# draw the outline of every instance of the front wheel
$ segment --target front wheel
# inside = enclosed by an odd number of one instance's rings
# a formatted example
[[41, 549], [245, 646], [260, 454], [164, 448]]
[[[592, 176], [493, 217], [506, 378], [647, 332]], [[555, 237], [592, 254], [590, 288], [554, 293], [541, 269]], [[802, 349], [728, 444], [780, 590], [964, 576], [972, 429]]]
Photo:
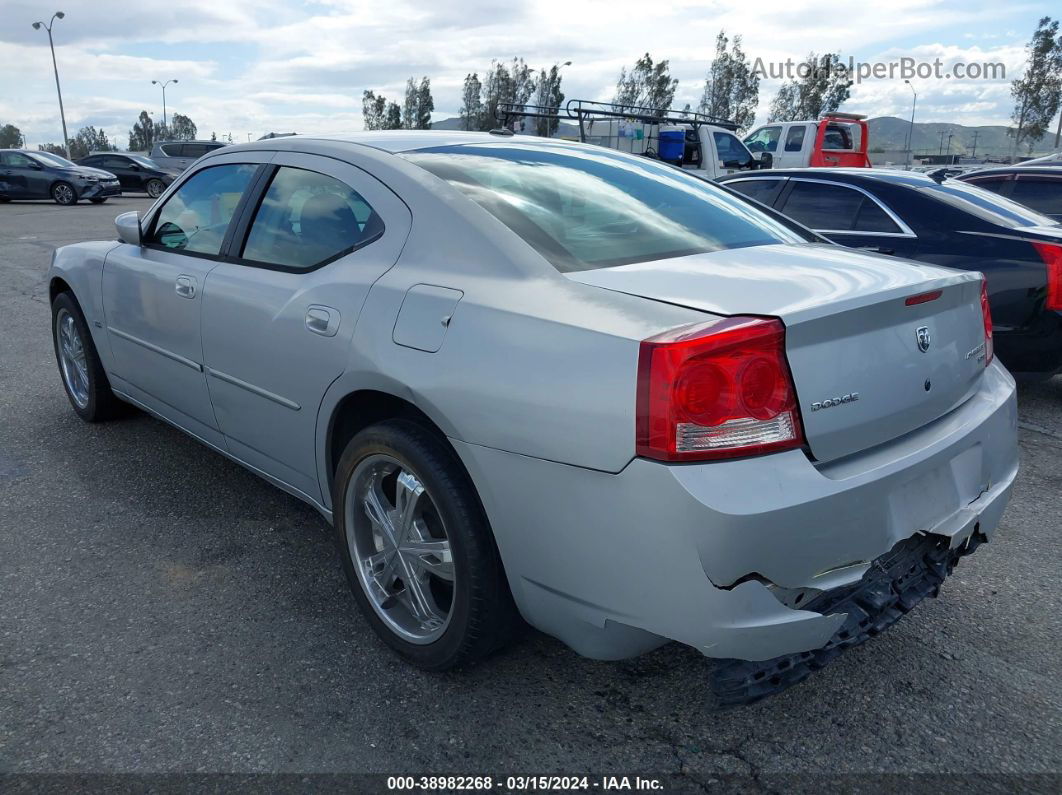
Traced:
[[406, 420], [390, 420], [362, 431], [351, 440], [339, 461], [334, 486], [337, 541], [345, 572], [363, 614], [380, 638], [410, 663], [428, 670], [445, 670], [476, 661], [508, 642], [519, 622], [491, 529], [470, 480], [452, 450], [440, 438], [422, 426]]
[[86, 321], [78, 304], [70, 293], [62, 292], [52, 302], [52, 317], [53, 341], [56, 358], [65, 391], [75, 412], [86, 422], [97, 422], [120, 415], [123, 405], [112, 391], [90, 334]]
[[66, 182], [59, 182], [52, 186], [51, 192], [53, 199], [57, 204], [66, 206], [76, 204], [78, 197], [75, 188], [70, 184]]
[[145, 188], [147, 193], [150, 198], [156, 199], [161, 195], [165, 188], [165, 186], [161, 180], [156, 179], [152, 179], [147, 182]]

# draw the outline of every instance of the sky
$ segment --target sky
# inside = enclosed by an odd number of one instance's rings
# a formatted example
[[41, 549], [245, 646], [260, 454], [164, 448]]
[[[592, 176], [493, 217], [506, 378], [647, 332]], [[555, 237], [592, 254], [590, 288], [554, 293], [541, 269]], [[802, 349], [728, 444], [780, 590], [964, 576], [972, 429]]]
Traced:
[[[69, 134], [88, 124], [101, 128], [124, 148], [129, 130], [142, 108], [162, 121], [162, 93], [152, 80], [179, 79], [166, 91], [167, 111], [190, 115], [203, 137], [256, 138], [267, 132], [327, 133], [361, 130], [361, 93], [368, 88], [400, 101], [407, 77], [430, 76], [438, 120], [457, 115], [464, 75], [487, 70], [492, 60], [523, 56], [534, 69], [572, 60], [563, 70], [563, 90], [569, 98], [611, 99], [620, 69], [645, 53], [670, 61], [672, 76], [680, 79], [675, 106], [698, 103], [719, 30], [742, 36], [747, 55], [767, 62], [803, 59], [808, 51], [836, 51], [867, 63], [909, 57], [928, 61], [1003, 62], [1007, 78], [992, 80], [913, 79], [918, 95], [916, 120], [956, 122], [968, 125], [1007, 124], [1011, 112], [1010, 81], [1022, 73], [1026, 45], [1041, 15], [1059, 14], [1054, 2], [1001, 3], [997, 0], [900, 0], [830, 4], [800, 0], [761, 0], [755, 3], [673, 0], [666, 2], [614, 0], [321, 0], [134, 0], [0, 0], [0, 121], [21, 127], [30, 147], [62, 138], [47, 34], [30, 26], [61, 9], [67, 15], [52, 27]], [[859, 83], [842, 109], [871, 115], [911, 116], [911, 88], [898, 78]], [[760, 93], [760, 123], [780, 82], [764, 79]]]

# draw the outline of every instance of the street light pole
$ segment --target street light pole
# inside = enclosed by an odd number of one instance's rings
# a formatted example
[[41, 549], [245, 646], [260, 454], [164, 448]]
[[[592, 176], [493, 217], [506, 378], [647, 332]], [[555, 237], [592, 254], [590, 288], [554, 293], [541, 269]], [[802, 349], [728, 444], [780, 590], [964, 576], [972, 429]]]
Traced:
[[168, 131], [168, 121], [166, 103], [166, 86], [171, 83], [175, 84], [179, 82], [178, 79], [172, 79], [164, 81], [151, 80], [153, 85], [158, 85], [162, 88], [162, 93], [164, 116], [164, 128]]
[[905, 83], [908, 84], [912, 91], [913, 97], [911, 117], [910, 125], [908, 133], [906, 166], [907, 170], [911, 167], [913, 156], [912, 148], [915, 112], [917, 101], [917, 93], [909, 80], [905, 79]]
[[62, 99], [52, 34], [52, 26], [56, 19], [63, 19], [65, 15], [63, 11], [57, 11], [52, 17], [47, 24], [39, 21], [32, 23], [32, 27], [38, 31], [42, 26], [46, 29], [48, 36], [52, 59], [62, 124], [63, 132], [63, 150], [69, 158], [69, 142]]

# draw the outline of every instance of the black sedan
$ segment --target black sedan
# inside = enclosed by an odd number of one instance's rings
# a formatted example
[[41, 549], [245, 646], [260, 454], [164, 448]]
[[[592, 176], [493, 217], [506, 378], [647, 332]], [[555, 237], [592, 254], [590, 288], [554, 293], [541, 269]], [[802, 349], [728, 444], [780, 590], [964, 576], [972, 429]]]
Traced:
[[85, 198], [94, 203], [102, 203], [109, 197], [122, 194], [118, 179], [113, 174], [94, 168], [77, 165], [63, 157], [46, 152], [29, 150], [1, 149], [0, 154], [0, 203], [16, 199], [51, 199], [62, 205], [76, 204], [79, 199]]
[[103, 169], [118, 176], [123, 192], [145, 191], [151, 198], [157, 198], [180, 172], [165, 168], [143, 155], [119, 153], [95, 153], [76, 161], [80, 165]]
[[1012, 166], [987, 169], [960, 175], [957, 179], [994, 192], [1004, 197], [1020, 203], [1057, 221], [1062, 221], [1062, 166], [1018, 166]]
[[722, 177], [719, 182], [778, 211], [842, 245], [985, 274], [995, 332], [995, 350], [1007, 367], [1017, 374], [1045, 377], [1062, 371], [1062, 226], [1052, 219], [993, 193], [953, 179], [939, 180], [912, 172], [869, 169], [798, 169]]

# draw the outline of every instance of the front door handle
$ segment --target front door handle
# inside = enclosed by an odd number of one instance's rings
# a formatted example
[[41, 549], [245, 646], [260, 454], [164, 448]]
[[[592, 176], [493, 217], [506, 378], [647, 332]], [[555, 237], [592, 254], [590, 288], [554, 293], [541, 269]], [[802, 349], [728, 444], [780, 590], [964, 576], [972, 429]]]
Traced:
[[194, 299], [196, 292], [196, 278], [186, 275], [179, 275], [176, 280], [175, 287], [175, 291], [179, 296], [190, 299]]
[[340, 323], [340, 315], [338, 311], [330, 307], [319, 305], [311, 305], [307, 310], [305, 321], [306, 328], [313, 333], [328, 337], [336, 336]]

